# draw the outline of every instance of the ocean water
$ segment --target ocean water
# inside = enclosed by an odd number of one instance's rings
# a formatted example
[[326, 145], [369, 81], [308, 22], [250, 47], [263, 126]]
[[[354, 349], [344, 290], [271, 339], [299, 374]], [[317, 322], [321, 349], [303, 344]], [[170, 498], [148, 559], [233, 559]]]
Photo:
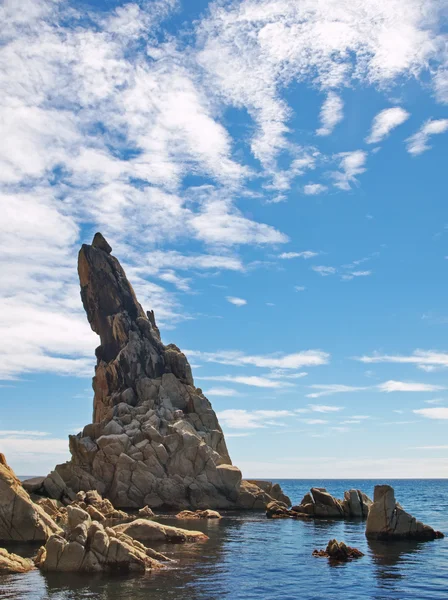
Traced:
[[[257, 599], [270, 600], [359, 600], [448, 600], [448, 538], [423, 543], [411, 542], [369, 543], [364, 536], [365, 524], [361, 521], [334, 521], [268, 520], [263, 513], [224, 513], [224, 518], [218, 522], [180, 522], [166, 514], [160, 521], [206, 532], [211, 539], [205, 544], [158, 546], [159, 550], [176, 559], [175, 565], [161, 572], [139, 576], [92, 576], [85, 574], [42, 574], [37, 571], [22, 575], [0, 577], [0, 598], [11, 600], [166, 600], [171, 598], [187, 600]], [[424, 522], [448, 535], [448, 479], [442, 480], [404, 480], [388, 481], [395, 489], [397, 499], [405, 509]], [[311, 486], [326, 487], [330, 493], [341, 498], [345, 489], [360, 488], [372, 497], [375, 483], [387, 483], [370, 480], [282, 480], [281, 485], [294, 503], [298, 503]], [[327, 559], [312, 557], [312, 550], [323, 548], [332, 537], [363, 550], [365, 556], [359, 560], [334, 566]], [[7, 546], [10, 550], [29, 555], [34, 554], [31, 547]]]

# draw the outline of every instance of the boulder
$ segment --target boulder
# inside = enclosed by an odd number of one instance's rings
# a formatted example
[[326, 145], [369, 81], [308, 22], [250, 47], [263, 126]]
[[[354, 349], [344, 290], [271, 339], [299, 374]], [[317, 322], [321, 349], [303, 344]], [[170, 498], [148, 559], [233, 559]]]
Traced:
[[306, 494], [299, 505], [291, 507], [293, 512], [300, 513], [316, 518], [339, 518], [343, 519], [354, 518], [366, 518], [372, 503], [368, 496], [359, 490], [349, 490], [344, 493], [344, 499], [340, 500], [329, 494], [325, 488], [311, 488], [310, 492]]
[[177, 519], [185, 520], [196, 519], [218, 519], [222, 518], [219, 512], [209, 509], [205, 509], [207, 510], [189, 511], [187, 510], [179, 512], [176, 516]]
[[65, 535], [54, 535], [50, 537], [45, 546], [41, 547], [35, 559], [36, 566], [47, 572], [102, 572], [141, 573], [163, 567], [162, 563], [154, 557], [163, 558], [161, 554], [147, 548], [139, 542], [124, 534], [105, 527], [97, 522], [92, 522], [89, 515], [78, 507], [72, 506], [67, 508], [68, 514], [68, 528]]
[[138, 517], [141, 518], [152, 518], [155, 516], [153, 511], [147, 506], [144, 507], [138, 511]]
[[0, 575], [23, 573], [25, 573], [35, 568], [33, 562], [30, 560], [9, 552], [5, 548], [0, 548]]
[[317, 557], [327, 557], [334, 561], [341, 562], [347, 562], [350, 560], [360, 558], [365, 555], [359, 550], [346, 545], [344, 542], [339, 542], [335, 539], [332, 540], [330, 540], [325, 550], [314, 550], [312, 554]]
[[[96, 490], [116, 508], [163, 508], [180, 510], [229, 509], [264, 509], [273, 498], [289, 502], [278, 485], [267, 482], [243, 482], [240, 470], [231, 463], [223, 433], [211, 404], [200, 388], [196, 388], [187, 358], [175, 344], [163, 345], [153, 311], [144, 312], [120, 263], [111, 253], [111, 247], [101, 234], [97, 233], [91, 245], [84, 244], [79, 252], [78, 267], [82, 302], [92, 329], [99, 335], [100, 344], [96, 350], [97, 361], [93, 383], [94, 394], [93, 423], [86, 425], [81, 433], [69, 437], [71, 461], [57, 466], [42, 484], [48, 496], [67, 503], [74, 500], [73, 492]], [[105, 511], [94, 506], [106, 517]]]
[[376, 485], [374, 491], [374, 501], [369, 511], [366, 526], [366, 537], [370, 539], [377, 540], [411, 539], [418, 540], [431, 540], [445, 537], [442, 533], [419, 521], [414, 517], [405, 511], [396, 500], [394, 490], [390, 485]]
[[60, 531], [60, 528], [42, 507], [32, 502], [31, 498], [22, 486], [19, 480], [7, 464], [4, 455], [0, 453], [0, 541], [44, 541], [52, 534]]
[[201, 532], [197, 531], [182, 529], [162, 524], [144, 519], [138, 519], [129, 523], [114, 526], [113, 529], [116, 533], [123, 533], [143, 542], [177, 543], [194, 542], [203, 542], [208, 540], [208, 536]]

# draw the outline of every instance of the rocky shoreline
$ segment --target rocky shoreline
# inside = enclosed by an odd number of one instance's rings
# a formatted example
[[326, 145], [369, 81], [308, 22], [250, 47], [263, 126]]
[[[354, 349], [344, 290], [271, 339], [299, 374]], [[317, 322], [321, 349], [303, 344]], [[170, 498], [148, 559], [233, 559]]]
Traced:
[[[158, 524], [155, 511], [176, 510], [179, 522], [206, 519], [221, 520], [220, 510], [263, 510], [269, 519], [365, 519], [367, 539], [392, 541], [400, 539], [427, 540], [442, 538], [443, 534], [420, 522], [404, 510], [396, 500], [393, 488], [387, 485], [375, 486], [373, 501], [359, 489], [345, 491], [343, 499], [337, 499], [323, 488], [311, 488], [298, 505], [293, 505], [278, 484], [260, 480], [243, 480], [241, 472], [231, 461], [223, 433], [211, 404], [194, 382], [188, 359], [174, 344], [163, 345], [153, 312], [144, 312], [124, 271], [104, 237], [97, 232], [91, 245], [83, 245], [79, 253], [78, 268], [82, 301], [91, 327], [100, 337], [93, 383], [94, 396], [93, 419], [78, 435], [69, 436], [70, 461], [56, 466], [48, 476], [20, 482], [0, 453], [0, 542], [42, 543], [33, 562], [0, 548], [0, 573], [23, 573], [35, 568], [45, 571], [142, 573], [165, 568], [170, 559], [151, 546], [161, 543], [204, 543], [208, 538], [203, 532]], [[314, 554], [337, 560], [348, 560], [362, 556], [357, 550], [332, 539], [326, 548]]]

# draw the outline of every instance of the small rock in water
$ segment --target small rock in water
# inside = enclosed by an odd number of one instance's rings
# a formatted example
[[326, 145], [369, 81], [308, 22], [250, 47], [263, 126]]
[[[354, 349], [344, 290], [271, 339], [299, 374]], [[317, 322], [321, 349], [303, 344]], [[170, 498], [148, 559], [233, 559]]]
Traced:
[[192, 519], [218, 519], [222, 518], [219, 512], [210, 509], [201, 510], [193, 511], [186, 510], [182, 511], [176, 515], [177, 519], [187, 520]]
[[320, 557], [327, 557], [334, 561], [343, 562], [347, 562], [350, 560], [360, 558], [365, 555], [361, 551], [356, 548], [348, 546], [343, 542], [339, 542], [335, 539], [329, 541], [326, 550], [313, 550], [313, 556]]
[[35, 568], [33, 562], [30, 560], [9, 552], [5, 548], [0, 548], [0, 575], [10, 574], [25, 573]]

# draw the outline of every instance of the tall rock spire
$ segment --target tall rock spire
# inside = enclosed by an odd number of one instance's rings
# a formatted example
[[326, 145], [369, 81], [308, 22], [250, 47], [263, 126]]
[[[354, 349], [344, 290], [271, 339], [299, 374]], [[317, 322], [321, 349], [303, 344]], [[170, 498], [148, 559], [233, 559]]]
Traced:
[[71, 462], [56, 466], [56, 471], [73, 491], [96, 489], [119, 507], [162, 506], [176, 508], [263, 508], [272, 498], [281, 496], [280, 488], [263, 482], [263, 489], [256, 484], [243, 481], [239, 469], [231, 464], [223, 433], [210, 403], [199, 388], [195, 387], [187, 357], [173, 344], [164, 346], [152, 310], [145, 314], [118, 260], [110, 254], [112, 249], [101, 234], [97, 232], [91, 245], [83, 245], [79, 253], [78, 268], [82, 301], [91, 327], [100, 337], [100, 345], [96, 350], [97, 363], [93, 380], [94, 398], [93, 423], [86, 426], [81, 434], [70, 436]]

